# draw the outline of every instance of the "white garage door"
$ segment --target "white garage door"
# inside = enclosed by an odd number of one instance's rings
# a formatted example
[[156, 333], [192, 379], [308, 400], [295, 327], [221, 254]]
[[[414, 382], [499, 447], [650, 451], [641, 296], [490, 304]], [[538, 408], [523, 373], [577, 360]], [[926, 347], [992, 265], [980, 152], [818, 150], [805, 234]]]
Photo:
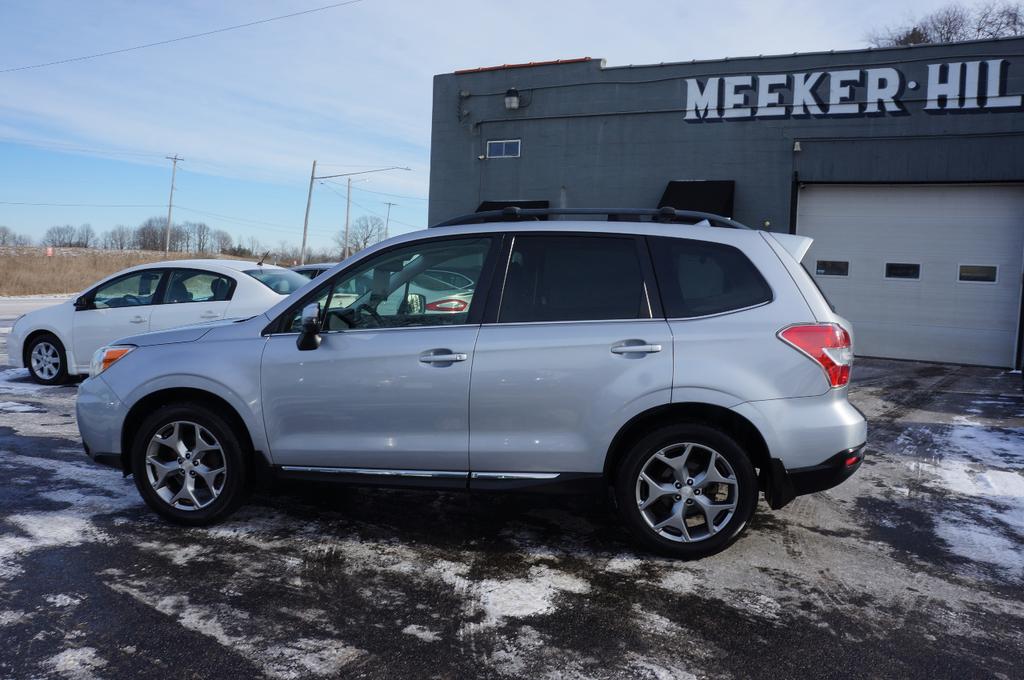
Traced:
[[803, 261], [838, 312], [854, 324], [857, 355], [1010, 367], [1014, 366], [1024, 259], [1024, 188], [1018, 185], [808, 185], [800, 189], [796, 232], [814, 238], [814, 244]]

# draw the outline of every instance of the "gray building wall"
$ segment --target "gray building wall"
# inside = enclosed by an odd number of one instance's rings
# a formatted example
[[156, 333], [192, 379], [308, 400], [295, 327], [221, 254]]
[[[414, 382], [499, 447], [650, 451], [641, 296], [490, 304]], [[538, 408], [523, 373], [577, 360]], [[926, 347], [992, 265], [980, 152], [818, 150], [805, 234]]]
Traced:
[[[605, 68], [600, 60], [436, 75], [434, 82], [429, 220], [433, 223], [474, 210], [484, 200], [548, 200], [553, 207], [655, 207], [669, 180], [735, 180], [735, 217], [749, 224], [786, 232], [793, 218], [794, 176], [801, 182], [959, 182], [1024, 181], [1024, 110], [1019, 106], [985, 109], [983, 96], [977, 110], [925, 110], [929, 65], [1001, 59], [1000, 94], [1024, 94], [1024, 38], [931, 46], [805, 54], [656, 65]], [[687, 120], [688, 80], [751, 74], [757, 84], [758, 76], [852, 69], [862, 73], [862, 84], [852, 87], [851, 98], [863, 110], [867, 95], [865, 69], [890, 66], [900, 71], [902, 86], [896, 98], [904, 112], [834, 116], [783, 117]], [[522, 139], [520, 159], [481, 159], [488, 139]], [[503, 97], [508, 88], [519, 89], [522, 105], [518, 110], [506, 111]], [[815, 91], [824, 102], [829, 101], [829, 80], [824, 76]], [[784, 104], [793, 91], [788, 85], [780, 90]], [[745, 100], [753, 105], [757, 93], [748, 92]]]

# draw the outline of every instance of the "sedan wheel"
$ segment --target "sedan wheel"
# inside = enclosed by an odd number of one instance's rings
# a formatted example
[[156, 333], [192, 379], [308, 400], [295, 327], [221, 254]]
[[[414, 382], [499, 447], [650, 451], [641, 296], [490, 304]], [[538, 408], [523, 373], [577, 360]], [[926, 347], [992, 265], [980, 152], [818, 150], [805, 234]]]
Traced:
[[56, 377], [59, 372], [61, 365], [60, 355], [56, 347], [48, 341], [43, 341], [36, 344], [31, 353], [31, 366], [32, 370], [38, 377], [48, 381]]
[[63, 346], [58, 338], [48, 332], [35, 337], [27, 347], [26, 360], [26, 365], [33, 380], [41, 384], [50, 385], [58, 385], [67, 381], [68, 377], [66, 355]]

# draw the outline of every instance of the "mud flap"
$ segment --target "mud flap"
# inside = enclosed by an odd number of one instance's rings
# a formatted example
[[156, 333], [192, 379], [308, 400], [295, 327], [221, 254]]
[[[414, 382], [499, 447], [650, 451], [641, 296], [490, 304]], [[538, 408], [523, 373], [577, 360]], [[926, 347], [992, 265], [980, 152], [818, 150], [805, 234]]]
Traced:
[[776, 510], [782, 508], [794, 499], [796, 495], [792, 481], [783, 463], [778, 459], [770, 459], [770, 465], [761, 469], [762, 478], [761, 482], [766, 502], [772, 510]]

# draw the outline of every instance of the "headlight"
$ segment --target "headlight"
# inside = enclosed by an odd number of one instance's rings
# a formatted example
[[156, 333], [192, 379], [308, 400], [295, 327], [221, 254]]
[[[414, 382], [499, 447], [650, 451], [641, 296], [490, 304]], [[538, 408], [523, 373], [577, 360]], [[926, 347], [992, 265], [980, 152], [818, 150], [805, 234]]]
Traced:
[[127, 345], [114, 345], [102, 347], [94, 353], [91, 361], [90, 370], [90, 376], [95, 377], [107, 369], [135, 349], [135, 346]]

